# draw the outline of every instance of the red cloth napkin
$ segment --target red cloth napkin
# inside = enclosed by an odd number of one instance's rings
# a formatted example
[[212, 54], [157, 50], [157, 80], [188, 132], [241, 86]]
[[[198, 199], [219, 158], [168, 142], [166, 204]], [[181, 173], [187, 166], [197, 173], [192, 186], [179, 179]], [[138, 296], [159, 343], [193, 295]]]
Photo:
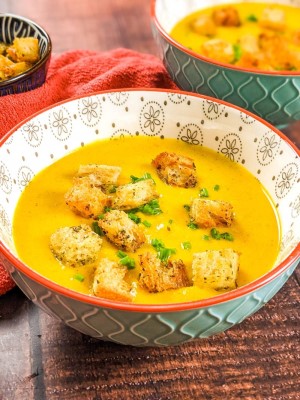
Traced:
[[[80, 95], [85, 95], [104, 90], [128, 88], [177, 88], [167, 73], [161, 61], [153, 55], [146, 54], [127, 49], [121, 48], [106, 52], [85, 51], [81, 50], [67, 52], [60, 55], [52, 56], [46, 81], [44, 85], [30, 92], [0, 97], [0, 138], [23, 119], [44, 108], [60, 101]], [[0, 263], [0, 295], [5, 293], [12, 288], [14, 284]]]

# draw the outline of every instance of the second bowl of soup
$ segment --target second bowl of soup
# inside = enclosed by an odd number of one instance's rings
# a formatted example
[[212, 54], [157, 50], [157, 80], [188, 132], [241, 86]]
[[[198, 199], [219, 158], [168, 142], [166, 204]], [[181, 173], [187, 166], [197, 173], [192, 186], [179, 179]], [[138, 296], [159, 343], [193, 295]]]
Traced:
[[300, 1], [262, 2], [230, 2], [222, 0], [206, 1], [177, 1], [175, 5], [171, 0], [153, 0], [151, 10], [153, 30], [161, 56], [167, 69], [178, 86], [183, 89], [215, 97], [245, 108], [281, 128], [285, 127], [290, 123], [300, 119], [300, 47], [298, 22], [300, 14]]

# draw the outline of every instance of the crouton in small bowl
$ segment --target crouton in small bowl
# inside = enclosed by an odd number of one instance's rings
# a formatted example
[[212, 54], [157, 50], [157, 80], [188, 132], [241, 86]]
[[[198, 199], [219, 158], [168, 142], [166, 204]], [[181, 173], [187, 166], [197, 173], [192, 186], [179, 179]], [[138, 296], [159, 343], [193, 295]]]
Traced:
[[125, 345], [142, 346], [160, 346], [175, 345], [199, 338], [206, 338], [240, 323], [267, 303], [284, 284], [296, 268], [300, 254], [299, 234], [300, 210], [299, 178], [300, 168], [299, 150], [278, 130], [254, 115], [228, 103], [188, 92], [144, 89], [127, 89], [120, 91], [103, 92], [62, 102], [36, 114], [15, 127], [0, 141], [0, 260], [18, 286], [35, 304], [73, 328], [89, 336]]
[[249, 1], [231, 2], [224, 0], [198, 1], [192, 0], [151, 0], [151, 18], [154, 36], [158, 46], [160, 56], [172, 78], [181, 89], [214, 97], [242, 107], [266, 120], [280, 129], [300, 119], [300, 32], [298, 23], [300, 16], [300, 2], [291, 0], [265, 3]]
[[36, 88], [42, 85], [45, 81], [50, 61], [52, 47], [51, 40], [47, 32], [36, 23], [24, 17], [7, 13], [0, 16], [0, 96], [25, 92]]

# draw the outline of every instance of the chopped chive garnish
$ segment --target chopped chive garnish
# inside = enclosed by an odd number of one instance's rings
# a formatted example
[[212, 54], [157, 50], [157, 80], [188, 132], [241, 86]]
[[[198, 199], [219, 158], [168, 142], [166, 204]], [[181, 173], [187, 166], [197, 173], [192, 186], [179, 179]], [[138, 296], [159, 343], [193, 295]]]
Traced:
[[171, 223], [172, 225], [174, 221], [171, 219], [167, 222], [171, 225]]
[[218, 191], [220, 189], [220, 185], [216, 184], [217, 185], [214, 185], [213, 189], [215, 190], [213, 191]]
[[104, 236], [104, 234], [101, 228], [98, 224], [97, 221], [93, 221], [95, 222], [92, 222], [92, 230], [97, 234], [100, 236]]
[[146, 172], [143, 176], [139, 178], [134, 176], [135, 175], [132, 175], [130, 176], [132, 184], [133, 183], [134, 183], [149, 179], [152, 179], [154, 183], [155, 183], [150, 173]]
[[152, 246], [154, 247], [158, 254], [158, 258], [163, 262], [166, 262], [171, 255], [176, 253], [176, 249], [166, 248], [164, 244], [161, 240], [157, 239], [153, 239], [151, 242]]
[[210, 232], [211, 235], [214, 239], [219, 240], [221, 239], [220, 233], [219, 232], [216, 228], [212, 228]]
[[210, 236], [208, 235], [203, 235], [203, 239], [207, 241], [210, 240]]
[[228, 232], [220, 233], [216, 228], [212, 228], [210, 232], [211, 236], [215, 239], [218, 240], [222, 239], [230, 241], [233, 241], [234, 239], [232, 234]]
[[111, 185], [108, 190], [109, 193], [112, 194], [110, 193], [115, 193], [117, 188], [117, 186], [115, 185]]
[[131, 212], [130, 212], [127, 214], [129, 218], [137, 224], [141, 222], [141, 218], [138, 217], [135, 213]]
[[239, 44], [235, 44], [233, 45], [234, 57], [234, 62], [239, 61], [242, 55], [242, 49], [240, 45]]
[[191, 247], [192, 247], [190, 242], [188, 241], [184, 242], [181, 243], [182, 247], [182, 248], [186, 250], [191, 249]]
[[78, 282], [83, 282], [84, 280], [84, 276], [82, 274], [78, 273], [79, 274], [75, 274], [73, 277], [74, 279], [80, 281]]
[[190, 210], [190, 205], [189, 205], [186, 204], [182, 206], [185, 208], [185, 210], [189, 212]]
[[117, 253], [117, 255], [120, 259], [120, 263], [123, 265], [127, 267], [127, 269], [134, 269], [135, 267], [135, 260], [127, 255], [126, 253], [120, 250]]
[[142, 222], [142, 223], [144, 226], [149, 228], [150, 226], [151, 228], [151, 223], [146, 220], [145, 220], [143, 221]]
[[111, 209], [111, 207], [105, 206], [103, 210], [104, 212], [105, 213], [110, 211]]
[[252, 22], [256, 22], [258, 21], [258, 17], [256, 15], [252, 14], [251, 14], [247, 16], [246, 19], [247, 21]]
[[201, 188], [199, 192], [199, 196], [202, 197], [209, 197], [209, 194], [207, 188]]
[[198, 225], [192, 222], [190, 222], [186, 225], [191, 229], [194, 230], [198, 229]]
[[117, 256], [120, 258], [126, 257], [128, 255], [126, 253], [120, 250], [117, 252]]
[[137, 210], [143, 212], [144, 214], [151, 215], [157, 215], [162, 213], [159, 203], [157, 199], [153, 199], [148, 203], [141, 206], [139, 206]]

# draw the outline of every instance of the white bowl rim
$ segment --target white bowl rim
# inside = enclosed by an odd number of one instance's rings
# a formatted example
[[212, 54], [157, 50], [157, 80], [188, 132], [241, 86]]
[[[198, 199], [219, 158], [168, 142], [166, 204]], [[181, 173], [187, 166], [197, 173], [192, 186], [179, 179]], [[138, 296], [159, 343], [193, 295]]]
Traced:
[[219, 66], [230, 70], [249, 73], [257, 75], [282, 76], [287, 76], [296, 77], [300, 76], [300, 71], [274, 71], [260, 70], [252, 68], [248, 68], [236, 66], [228, 63], [223, 63], [213, 59], [204, 56], [200, 54], [195, 52], [184, 46], [172, 38], [165, 30], [159, 22], [155, 11], [157, 7], [155, 7], [157, 0], [151, 0], [150, 7], [150, 16], [161, 35], [172, 45], [174, 46], [184, 53], [201, 61], [210, 64]]
[[[259, 278], [245, 285], [231, 291], [208, 298], [194, 301], [176, 303], [160, 304], [151, 304], [129, 303], [104, 299], [81, 293], [75, 291], [64, 287], [44, 277], [30, 268], [14, 255], [8, 247], [0, 240], [0, 252], [20, 271], [34, 281], [42, 285], [52, 291], [81, 302], [105, 308], [135, 312], [173, 312], [204, 308], [209, 307], [237, 299], [243, 296], [250, 294], [269, 283], [285, 272], [294, 263], [300, 258], [300, 242], [287, 257], [274, 268]], [[151, 92], [179, 94], [198, 98], [218, 103], [237, 110], [247, 115], [260, 122], [270, 129], [289, 145], [294, 150], [298, 157], [300, 157], [300, 150], [285, 135], [272, 125], [258, 116], [240, 107], [224, 101], [207, 96], [180, 90], [173, 89], [147, 88], [142, 87], [140, 88], [128, 88], [116, 89], [93, 92], [84, 96], [80, 95], [58, 102], [43, 109], [33, 114], [22, 121], [15, 126], [0, 139], [0, 147], [8, 140], [11, 135], [27, 122], [48, 110], [61, 105], [80, 99], [97, 95], [103, 95], [111, 93], [138, 92]]]

